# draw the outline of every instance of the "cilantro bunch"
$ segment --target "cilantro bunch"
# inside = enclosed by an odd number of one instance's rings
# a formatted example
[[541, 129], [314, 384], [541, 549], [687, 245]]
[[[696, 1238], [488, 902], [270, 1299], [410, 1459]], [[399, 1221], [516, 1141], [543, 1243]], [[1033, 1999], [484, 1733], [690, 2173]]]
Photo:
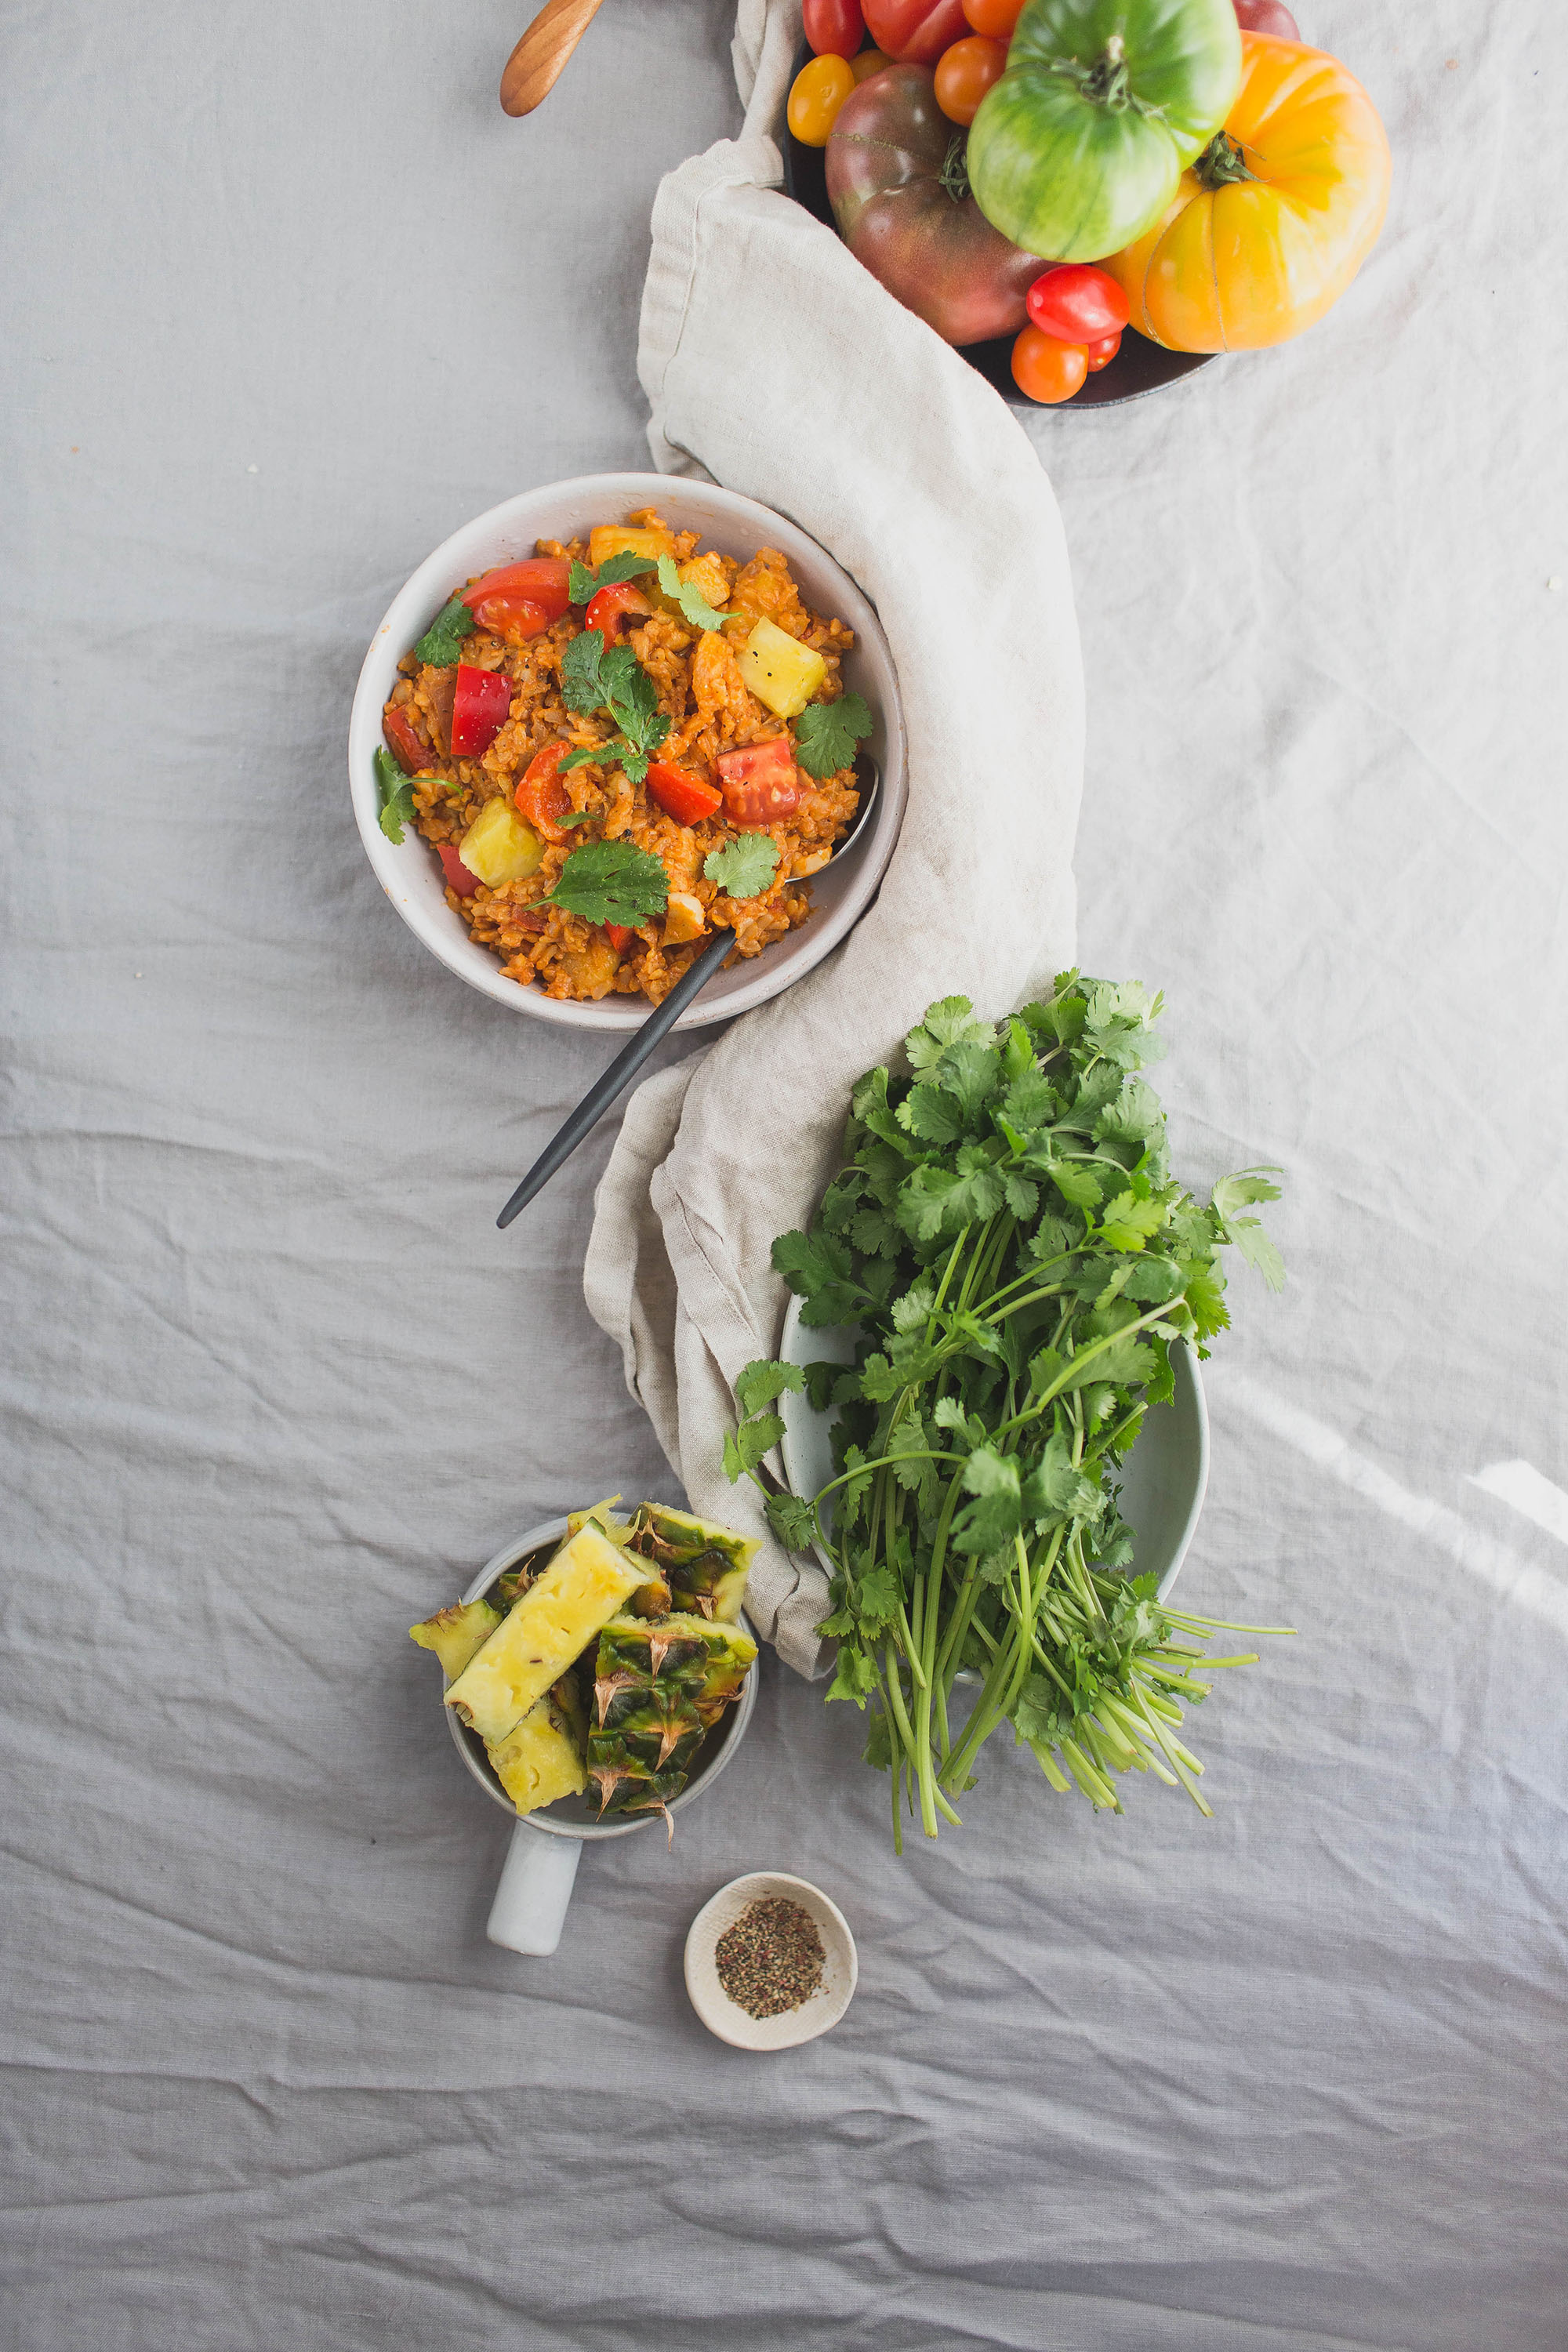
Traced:
[[[775, 1241], [773, 1258], [814, 1327], [852, 1324], [861, 1332], [854, 1366], [752, 1364], [736, 1384], [742, 1422], [724, 1449], [730, 1476], [752, 1475], [783, 1433], [776, 1399], [805, 1385], [818, 1410], [836, 1407], [833, 1481], [811, 1500], [764, 1490], [769, 1521], [788, 1549], [821, 1542], [834, 1562], [831, 1612], [820, 1629], [840, 1643], [830, 1697], [872, 1707], [866, 1760], [891, 1773], [895, 1843], [906, 1793], [928, 1836], [952, 1822], [980, 1747], [1005, 1722], [1032, 1750], [1051, 1787], [1119, 1811], [1116, 1777], [1133, 1769], [1187, 1790], [1205, 1812], [1197, 1760], [1178, 1735], [1183, 1706], [1207, 1693], [1196, 1672], [1255, 1661], [1203, 1654], [1217, 1622], [1159, 1602], [1153, 1577], [1134, 1574], [1133, 1538], [1117, 1508], [1119, 1474], [1150, 1406], [1173, 1395], [1172, 1343], [1205, 1344], [1228, 1324], [1220, 1251], [1233, 1244], [1274, 1288], [1285, 1278], [1279, 1255], [1251, 1207], [1279, 1196], [1269, 1170], [1226, 1177], [1203, 1207], [1171, 1175], [1163, 1110], [1140, 1069], [1163, 1050], [1152, 1027], [1161, 1006], [1140, 988], [1061, 974], [1051, 997], [994, 1028], [958, 996], [935, 1003], [906, 1041], [908, 1076], [874, 1068], [853, 1089], [846, 1159], [809, 1229]], [[981, 1685], [966, 1720], [955, 1720], [954, 1681], [967, 1668]]]

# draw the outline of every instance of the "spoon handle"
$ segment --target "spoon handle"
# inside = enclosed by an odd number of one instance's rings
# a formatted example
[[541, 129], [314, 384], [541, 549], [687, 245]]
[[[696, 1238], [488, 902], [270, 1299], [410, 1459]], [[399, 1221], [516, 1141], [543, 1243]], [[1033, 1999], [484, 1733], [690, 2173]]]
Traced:
[[601, 4], [601, 0], [548, 0], [516, 44], [502, 74], [500, 89], [500, 107], [510, 116], [521, 117], [533, 110], [550, 92]]
[[503, 1231], [565, 1161], [620, 1093], [734, 946], [733, 933], [721, 929], [656, 1008], [570, 1116], [511, 1194], [496, 1221]]

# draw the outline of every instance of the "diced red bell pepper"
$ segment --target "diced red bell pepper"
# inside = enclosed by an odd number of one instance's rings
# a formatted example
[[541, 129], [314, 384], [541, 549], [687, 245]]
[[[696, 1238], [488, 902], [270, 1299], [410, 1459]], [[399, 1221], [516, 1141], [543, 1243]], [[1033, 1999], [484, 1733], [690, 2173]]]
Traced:
[[437, 765], [437, 754], [421, 740], [405, 709], [397, 706], [391, 706], [384, 713], [384, 734], [392, 751], [405, 774], [414, 776]]
[[542, 634], [550, 626], [551, 617], [544, 607], [524, 597], [496, 593], [489, 595], [473, 607], [477, 625], [486, 633], [510, 643], [522, 643]]
[[701, 777], [672, 762], [650, 761], [645, 781], [649, 795], [680, 824], [692, 825], [710, 816], [722, 805], [723, 794]]
[[607, 643], [615, 642], [621, 624], [648, 617], [651, 610], [647, 601], [632, 581], [612, 583], [598, 590], [586, 606], [584, 628], [602, 630]]
[[488, 750], [510, 714], [512, 684], [505, 673], [486, 670], [471, 664], [458, 664], [450, 732], [453, 757], [476, 759]]
[[535, 558], [492, 569], [462, 592], [461, 600], [477, 613], [479, 604], [492, 597], [521, 598], [543, 611], [548, 624], [568, 610], [570, 565], [566, 559]]
[[738, 824], [763, 827], [793, 814], [800, 801], [800, 786], [789, 739], [778, 736], [719, 756], [716, 764], [723, 787], [723, 798], [729, 814]]
[[571, 747], [562, 740], [546, 745], [532, 760], [514, 791], [514, 802], [526, 823], [546, 841], [557, 845], [571, 839], [571, 831], [561, 821], [573, 811], [570, 796], [557, 769]]
[[619, 955], [624, 953], [634, 940], [636, 933], [631, 928], [614, 923], [606, 923], [604, 928], [611, 944]]
[[479, 879], [463, 862], [454, 844], [444, 842], [436, 845], [447, 884], [460, 897], [471, 896], [479, 887]]

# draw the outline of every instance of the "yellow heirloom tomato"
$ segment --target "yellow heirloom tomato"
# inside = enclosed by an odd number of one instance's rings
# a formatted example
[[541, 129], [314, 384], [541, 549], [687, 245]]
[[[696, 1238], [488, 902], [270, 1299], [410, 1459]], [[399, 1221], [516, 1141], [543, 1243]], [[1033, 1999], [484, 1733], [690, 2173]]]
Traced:
[[1386, 210], [1391, 175], [1389, 145], [1378, 113], [1362, 85], [1336, 59], [1299, 43], [1243, 33], [1243, 83], [1222, 130], [1184, 173], [1170, 207], [1145, 235], [1100, 264], [1127, 292], [1132, 327], [1169, 349], [1211, 352], [1268, 346], [1291, 338], [1319, 320], [1346, 289], [1377, 239]]

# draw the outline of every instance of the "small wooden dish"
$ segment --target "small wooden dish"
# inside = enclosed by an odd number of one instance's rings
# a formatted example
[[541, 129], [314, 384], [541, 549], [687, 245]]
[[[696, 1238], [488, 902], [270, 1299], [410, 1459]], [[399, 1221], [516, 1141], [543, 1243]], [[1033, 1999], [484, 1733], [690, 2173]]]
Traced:
[[[794, 1875], [762, 1872], [741, 1876], [718, 1891], [696, 1916], [687, 1937], [684, 1961], [685, 1984], [696, 2012], [714, 2036], [741, 2049], [767, 2053], [798, 2046], [829, 2031], [844, 2016], [858, 1983], [858, 1958], [854, 1937], [837, 1906], [816, 1886]], [[796, 2009], [759, 2020], [731, 2000], [719, 1980], [714, 1950], [720, 1938], [752, 1902], [775, 1895], [795, 1902], [814, 1919], [826, 1953], [823, 1979], [816, 1992]]]

